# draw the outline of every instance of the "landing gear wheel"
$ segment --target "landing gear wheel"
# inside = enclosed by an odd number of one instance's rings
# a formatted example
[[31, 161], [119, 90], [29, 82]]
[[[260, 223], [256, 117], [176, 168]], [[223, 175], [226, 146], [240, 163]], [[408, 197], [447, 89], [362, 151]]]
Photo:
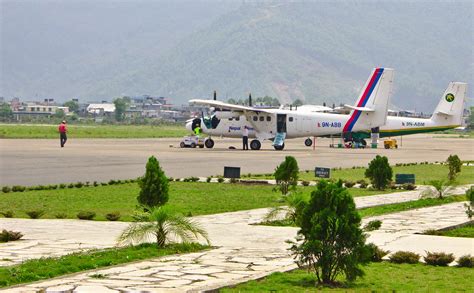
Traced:
[[312, 139], [308, 138], [304, 141], [305, 146], [309, 147], [312, 146], [313, 143]]
[[285, 145], [284, 143], [280, 146], [275, 146], [277, 145], [274, 146], [275, 150], [283, 150]]
[[259, 150], [261, 148], [261, 144], [259, 140], [252, 140], [250, 144], [250, 148], [253, 150]]
[[180, 145], [181, 148], [184, 148], [185, 147], [185, 143], [183, 142], [181, 142]]
[[214, 142], [211, 138], [207, 138], [209, 139], [206, 139], [204, 143], [207, 149], [208, 148], [213, 148], [214, 144]]
[[191, 143], [190, 147], [191, 145], [191, 148], [196, 148], [196, 144], [195, 143]]

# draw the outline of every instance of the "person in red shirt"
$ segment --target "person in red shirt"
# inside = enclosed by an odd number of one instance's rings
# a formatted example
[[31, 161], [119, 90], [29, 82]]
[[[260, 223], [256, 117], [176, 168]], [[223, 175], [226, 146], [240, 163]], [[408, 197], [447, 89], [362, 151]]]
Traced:
[[66, 122], [64, 119], [59, 126], [58, 128], [60, 135], [60, 143], [61, 147], [65, 147], [64, 146], [67, 140], [67, 129]]

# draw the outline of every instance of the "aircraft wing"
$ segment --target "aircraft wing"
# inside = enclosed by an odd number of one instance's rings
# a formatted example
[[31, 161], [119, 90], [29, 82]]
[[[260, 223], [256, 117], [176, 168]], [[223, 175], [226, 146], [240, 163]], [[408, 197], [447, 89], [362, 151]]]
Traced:
[[255, 112], [262, 112], [269, 113], [271, 112], [264, 110], [266, 109], [261, 109], [253, 107], [238, 105], [236, 105], [219, 101], [215, 100], [214, 100], [213, 100], [191, 99], [193, 100], [189, 100], [189, 104], [192, 104], [206, 106], [218, 108], [228, 110], [239, 112], [246, 112], [250, 111]]

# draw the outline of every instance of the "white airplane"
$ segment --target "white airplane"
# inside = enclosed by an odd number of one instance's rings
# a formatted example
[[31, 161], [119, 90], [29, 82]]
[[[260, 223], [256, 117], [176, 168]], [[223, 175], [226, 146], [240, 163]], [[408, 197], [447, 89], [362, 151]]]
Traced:
[[235, 105], [213, 100], [194, 99], [189, 101], [190, 104], [212, 107], [213, 115], [187, 120], [186, 127], [190, 132], [199, 126], [202, 132], [210, 136], [205, 142], [206, 148], [211, 148], [215, 145], [212, 136], [234, 137], [242, 137], [242, 128], [247, 125], [249, 132], [249, 138], [254, 138], [250, 143], [250, 149], [255, 150], [261, 149], [261, 142], [267, 140], [273, 141], [273, 145], [276, 150], [283, 150], [285, 138], [292, 138], [328, 135], [354, 131], [363, 131], [376, 128], [385, 124], [387, 116], [388, 104], [392, 90], [394, 70], [387, 68], [374, 68], [361, 92], [355, 106], [344, 105], [352, 110], [349, 115], [334, 114], [308, 111], [302, 111], [282, 109], [262, 109], [251, 106], [251, 100], [249, 100], [250, 106]]
[[[459, 82], [450, 82], [447, 88], [441, 98], [435, 110], [429, 119], [405, 117], [389, 116], [388, 115], [386, 124], [380, 127], [380, 137], [388, 137], [430, 132], [457, 128], [462, 126], [462, 118], [465, 104], [465, 100], [467, 93], [467, 83]], [[366, 131], [354, 132], [352, 136], [356, 139], [362, 139], [370, 137], [370, 132]]]

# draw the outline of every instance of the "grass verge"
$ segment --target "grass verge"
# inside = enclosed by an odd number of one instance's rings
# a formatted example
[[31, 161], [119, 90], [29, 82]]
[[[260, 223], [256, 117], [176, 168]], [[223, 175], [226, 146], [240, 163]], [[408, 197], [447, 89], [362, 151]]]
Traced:
[[444, 230], [429, 230], [424, 233], [427, 235], [447, 236], [449, 237], [459, 237], [474, 238], [474, 224], [472, 221], [470, 224], [452, 229]]
[[364, 267], [365, 277], [358, 279], [352, 283], [344, 283], [341, 288], [316, 287], [316, 277], [303, 270], [297, 270], [285, 273], [275, 273], [261, 280], [251, 281], [237, 286], [233, 288], [224, 288], [218, 291], [222, 293], [239, 292], [348, 292], [352, 292], [356, 291], [367, 292], [474, 292], [474, 284], [472, 281], [472, 268], [443, 267], [438, 267], [421, 264], [393, 264], [386, 262], [380, 263], [371, 263]]
[[[131, 216], [137, 205], [136, 197], [139, 193], [139, 186], [135, 183], [126, 183], [128, 184], [48, 190], [39, 190], [9, 193], [0, 193], [0, 212], [13, 211], [13, 217], [28, 218], [26, 212], [34, 210], [46, 211], [42, 218], [54, 218], [58, 215], [64, 214], [66, 218], [75, 219], [77, 214], [81, 211], [91, 211], [97, 213], [96, 220], [105, 220], [106, 213], [119, 212], [121, 216], [120, 221], [128, 221], [132, 220]], [[191, 216], [211, 214], [276, 206], [283, 203], [279, 202], [280, 197], [279, 193], [273, 191], [274, 186], [268, 185], [259, 185], [177, 182], [170, 182], [170, 198], [168, 206], [176, 212]], [[362, 196], [378, 194], [382, 192], [353, 188], [348, 191], [354, 196]], [[310, 193], [315, 187], [308, 186], [298, 188], [309, 198]]]
[[[392, 166], [394, 176], [393, 179], [395, 179], [395, 174], [415, 174], [416, 184], [429, 184], [429, 181], [436, 180], [443, 180], [447, 181], [448, 170], [448, 166], [435, 164], [417, 164], [419, 165], [399, 166]], [[361, 180], [370, 181], [364, 176], [365, 168], [347, 168], [343, 169], [331, 170], [331, 178], [337, 180], [347, 180], [355, 182]], [[474, 173], [474, 166], [462, 166], [461, 171], [454, 182], [457, 185], [468, 184], [473, 183]], [[304, 171], [299, 173], [299, 180], [308, 180], [306, 181], [316, 180], [313, 171]], [[265, 178], [274, 179], [273, 176], [266, 175], [255, 175], [250, 177], [258, 179]]]
[[114, 248], [97, 251], [96, 250], [85, 252], [71, 254], [56, 258], [45, 258], [29, 260], [19, 265], [4, 267], [0, 267], [0, 287], [12, 286], [13, 285], [48, 279], [59, 276], [88, 270], [101, 268], [135, 261], [175, 254], [194, 252], [209, 248], [208, 246], [204, 246], [196, 243], [180, 244], [173, 244], [161, 249], [157, 248], [156, 244], [147, 243], [135, 246], [131, 246], [122, 248]]
[[[152, 138], [181, 137], [190, 133], [181, 125], [159, 125], [155, 126], [149, 125], [73, 125], [68, 125], [68, 136], [71, 138]], [[2, 124], [0, 128], [0, 138], [48, 139], [59, 137], [57, 125], [33, 125], [11, 124]]]

